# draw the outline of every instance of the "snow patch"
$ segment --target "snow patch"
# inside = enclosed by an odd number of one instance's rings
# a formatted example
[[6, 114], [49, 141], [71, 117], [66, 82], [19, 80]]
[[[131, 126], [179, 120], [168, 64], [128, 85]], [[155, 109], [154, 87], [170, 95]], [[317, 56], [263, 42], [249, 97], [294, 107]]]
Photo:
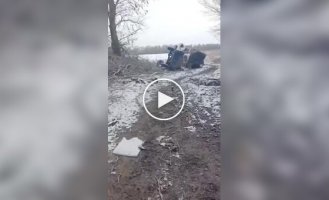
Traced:
[[110, 96], [109, 100], [109, 104], [108, 121], [112, 122], [113, 120], [118, 122], [113, 125], [108, 127], [108, 143], [109, 141], [108, 147], [109, 151], [113, 150], [117, 136], [117, 132], [125, 128], [130, 128], [132, 124], [138, 121], [138, 114], [140, 110], [140, 106], [137, 100], [140, 95], [143, 91], [146, 86], [143, 84], [137, 84], [132, 82], [124, 85], [119, 83], [111, 85], [109, 89]]

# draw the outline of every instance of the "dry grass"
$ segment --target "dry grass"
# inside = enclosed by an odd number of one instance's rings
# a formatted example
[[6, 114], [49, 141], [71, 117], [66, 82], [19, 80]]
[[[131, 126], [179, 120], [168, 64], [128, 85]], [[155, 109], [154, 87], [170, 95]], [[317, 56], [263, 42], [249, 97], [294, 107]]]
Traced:
[[155, 62], [151, 62], [147, 60], [139, 58], [135, 56], [120, 57], [112, 55], [109, 55], [108, 64], [108, 73], [109, 77], [116, 76], [122, 76], [126, 77], [138, 75], [143, 74], [151, 74], [156, 72], [160, 72], [162, 70], [158, 67], [157, 67]]

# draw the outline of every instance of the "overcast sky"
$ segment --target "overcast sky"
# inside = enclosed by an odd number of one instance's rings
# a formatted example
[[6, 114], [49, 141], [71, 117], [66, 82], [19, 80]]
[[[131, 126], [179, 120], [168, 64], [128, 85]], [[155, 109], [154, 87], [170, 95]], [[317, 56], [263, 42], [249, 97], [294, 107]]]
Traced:
[[212, 34], [210, 30], [214, 24], [214, 21], [210, 20], [208, 16], [204, 12], [203, 7], [199, 4], [198, 0], [151, 0], [150, 4], [148, 7], [149, 12], [146, 16], [145, 23], [145, 28], [138, 35], [138, 39], [135, 43], [136, 46], [158, 45], [169, 44], [176, 44], [178, 43], [191, 44], [218, 43], [219, 40]]

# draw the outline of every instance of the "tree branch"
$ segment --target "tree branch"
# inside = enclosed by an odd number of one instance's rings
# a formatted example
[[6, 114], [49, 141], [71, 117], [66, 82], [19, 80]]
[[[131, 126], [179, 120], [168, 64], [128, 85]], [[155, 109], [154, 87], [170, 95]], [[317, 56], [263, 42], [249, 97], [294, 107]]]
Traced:
[[142, 25], [142, 21], [140, 20], [126, 19], [121, 18], [116, 24], [118, 27], [121, 23], [128, 22], [135, 24]]
[[128, 34], [128, 35], [121, 37], [120, 41], [124, 40], [134, 35], [139, 31], [141, 30], [141, 27], [140, 27], [136, 29]]

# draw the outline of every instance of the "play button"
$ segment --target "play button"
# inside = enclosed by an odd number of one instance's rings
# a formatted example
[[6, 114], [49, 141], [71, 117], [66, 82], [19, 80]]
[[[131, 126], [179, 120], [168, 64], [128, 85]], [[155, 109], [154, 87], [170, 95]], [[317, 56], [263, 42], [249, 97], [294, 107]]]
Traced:
[[158, 91], [158, 108], [160, 108], [165, 105], [174, 100], [175, 99], [165, 94], [162, 94], [164, 93]]
[[153, 118], [159, 120], [170, 120], [178, 116], [183, 109], [185, 102], [185, 98], [184, 93], [180, 85], [171, 79], [162, 78], [151, 82], [146, 88], [143, 95], [143, 105], [147, 113]]

